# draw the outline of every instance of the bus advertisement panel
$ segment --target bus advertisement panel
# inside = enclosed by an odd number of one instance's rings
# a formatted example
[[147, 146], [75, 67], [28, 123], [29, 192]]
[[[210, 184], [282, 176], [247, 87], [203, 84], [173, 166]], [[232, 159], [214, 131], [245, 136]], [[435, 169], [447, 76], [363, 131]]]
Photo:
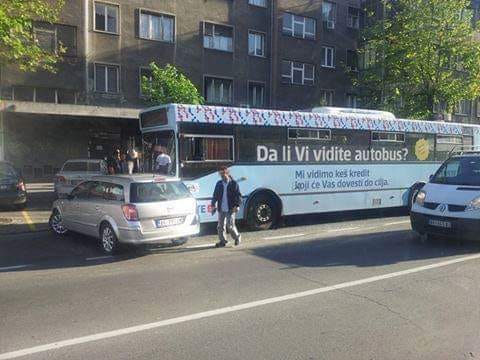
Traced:
[[392, 114], [370, 111], [366, 113], [345, 110], [325, 113], [315, 109], [311, 112], [293, 112], [206, 106], [169, 105], [145, 110], [140, 117], [160, 111], [169, 116], [165, 126], [142, 127], [146, 166], [149, 171], [154, 171], [155, 150], [160, 144], [173, 158], [170, 173], [181, 177], [198, 201], [198, 211], [202, 222], [215, 221], [216, 217], [210, 214], [210, 199], [218, 176], [216, 171], [220, 165], [229, 165], [232, 176], [238, 181], [244, 200], [239, 217], [245, 219], [255, 229], [269, 228], [280, 216], [288, 215], [362, 209], [408, 206], [416, 192], [454, 148], [479, 143], [480, 127], [449, 123], [394, 119]]

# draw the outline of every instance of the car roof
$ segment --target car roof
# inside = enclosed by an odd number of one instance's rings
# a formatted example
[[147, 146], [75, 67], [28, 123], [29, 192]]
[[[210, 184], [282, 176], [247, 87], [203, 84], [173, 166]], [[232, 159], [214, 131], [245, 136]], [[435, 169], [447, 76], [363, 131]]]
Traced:
[[92, 180], [98, 181], [111, 182], [121, 184], [128, 184], [134, 182], [142, 182], [165, 181], [177, 181], [181, 180], [178, 177], [161, 175], [157, 174], [149, 173], [151, 174], [131, 174], [133, 175], [125, 174], [112, 175], [94, 176], [93, 175]]

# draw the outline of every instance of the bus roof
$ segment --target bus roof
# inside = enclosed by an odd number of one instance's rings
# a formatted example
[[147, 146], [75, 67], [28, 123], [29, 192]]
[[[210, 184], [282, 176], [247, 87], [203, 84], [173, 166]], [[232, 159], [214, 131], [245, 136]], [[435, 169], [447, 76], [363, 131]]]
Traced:
[[347, 111], [343, 108], [339, 111], [332, 111], [331, 106], [329, 111], [320, 112], [316, 111], [311, 112], [301, 111], [287, 111], [230, 107], [198, 105], [171, 104], [145, 109], [140, 115], [165, 108], [169, 115], [174, 117], [175, 121], [180, 123], [184, 122], [227, 125], [275, 126], [303, 128], [349, 129], [378, 131], [424, 133], [454, 135], [473, 134], [480, 134], [480, 126], [436, 121], [397, 119], [392, 114], [393, 118], [384, 114], [391, 114], [387, 112], [359, 110]]

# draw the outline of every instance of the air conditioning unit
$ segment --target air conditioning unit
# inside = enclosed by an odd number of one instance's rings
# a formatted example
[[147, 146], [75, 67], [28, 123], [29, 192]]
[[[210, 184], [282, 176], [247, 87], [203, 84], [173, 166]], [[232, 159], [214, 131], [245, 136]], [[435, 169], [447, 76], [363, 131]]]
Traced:
[[326, 20], [328, 21], [325, 21], [326, 28], [331, 30], [335, 29], [335, 21], [331, 20]]

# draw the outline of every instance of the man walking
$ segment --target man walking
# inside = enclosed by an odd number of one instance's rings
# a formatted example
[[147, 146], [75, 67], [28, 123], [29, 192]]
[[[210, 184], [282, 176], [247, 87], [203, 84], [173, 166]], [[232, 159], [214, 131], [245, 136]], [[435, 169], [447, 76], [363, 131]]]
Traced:
[[227, 166], [222, 166], [219, 170], [219, 174], [221, 178], [216, 184], [211, 203], [212, 207], [212, 215], [218, 210], [218, 224], [217, 228], [220, 241], [216, 245], [216, 247], [224, 247], [228, 242], [226, 238], [227, 232], [231, 235], [235, 242], [235, 246], [241, 244], [241, 237], [235, 225], [235, 217], [241, 203], [241, 195], [238, 184], [230, 175]]

